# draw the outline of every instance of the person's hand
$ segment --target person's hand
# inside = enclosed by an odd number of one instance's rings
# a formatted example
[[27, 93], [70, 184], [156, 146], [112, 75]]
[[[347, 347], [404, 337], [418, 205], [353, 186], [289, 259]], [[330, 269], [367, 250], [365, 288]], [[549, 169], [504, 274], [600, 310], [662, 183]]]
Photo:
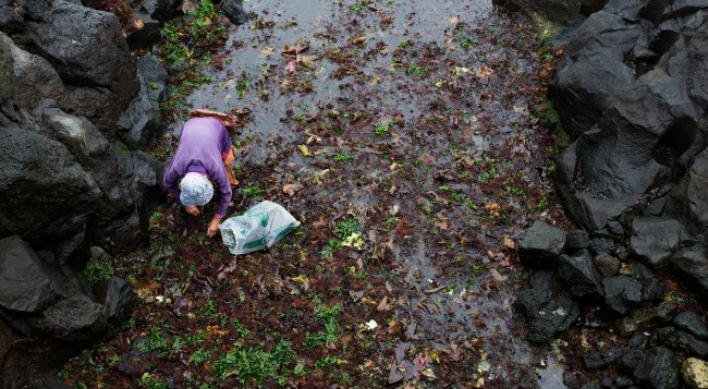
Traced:
[[187, 213], [193, 216], [198, 216], [200, 212], [199, 211], [198, 207], [194, 205], [186, 205], [184, 207]]
[[207, 232], [207, 236], [211, 238], [212, 237], [216, 235], [216, 234], [219, 230], [219, 225], [220, 219], [213, 218], [210, 222]]

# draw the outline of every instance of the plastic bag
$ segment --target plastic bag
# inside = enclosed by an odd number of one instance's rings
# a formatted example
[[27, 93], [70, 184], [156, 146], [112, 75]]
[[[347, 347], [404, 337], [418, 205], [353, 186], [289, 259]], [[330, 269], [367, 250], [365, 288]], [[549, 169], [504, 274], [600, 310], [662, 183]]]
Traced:
[[236, 255], [248, 253], [270, 247], [288, 233], [301, 224], [286, 210], [281, 205], [268, 201], [263, 201], [246, 211], [243, 215], [229, 218], [220, 223], [219, 227], [223, 243], [227, 245], [231, 254]]

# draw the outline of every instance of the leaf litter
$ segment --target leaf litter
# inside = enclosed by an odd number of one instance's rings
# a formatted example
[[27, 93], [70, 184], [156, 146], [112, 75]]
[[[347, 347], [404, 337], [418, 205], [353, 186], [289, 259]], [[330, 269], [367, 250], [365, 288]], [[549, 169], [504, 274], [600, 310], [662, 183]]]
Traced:
[[[486, 2], [429, 1], [414, 5], [395, 1], [293, 2], [260, 0], [243, 3], [252, 13], [247, 25], [232, 28], [222, 55], [233, 60], [208, 70], [214, 81], [193, 91], [187, 105], [240, 114], [234, 139], [239, 185], [235, 188], [230, 217], [265, 199], [280, 203], [304, 224], [269, 250], [233, 257], [218, 239], [207, 240], [202, 233], [208, 221], [189, 219], [179, 207], [165, 204], [158, 211], [162, 222], [152, 224], [150, 249], [123, 259], [115, 271], [136, 285], [142, 303], [118, 335], [97, 345], [68, 365], [68, 383], [120, 388], [145, 387], [208, 388], [245, 387], [338, 388], [369, 387], [434, 388], [439, 387], [536, 388], [540, 385], [527, 361], [529, 348], [511, 310], [517, 273], [514, 237], [537, 218], [561, 225], [566, 221], [549, 185], [547, 165], [555, 138], [550, 129], [528, 112], [545, 97], [545, 81], [553, 62], [542, 60], [530, 21], [523, 14], [499, 12]], [[179, 119], [187, 112], [172, 112]]]

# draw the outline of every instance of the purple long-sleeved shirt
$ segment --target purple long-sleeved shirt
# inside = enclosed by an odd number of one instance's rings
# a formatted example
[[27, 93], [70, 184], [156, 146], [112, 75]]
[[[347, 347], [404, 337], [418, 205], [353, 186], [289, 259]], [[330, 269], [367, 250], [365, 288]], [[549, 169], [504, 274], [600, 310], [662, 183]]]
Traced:
[[228, 132], [219, 120], [212, 118], [193, 118], [184, 123], [180, 137], [180, 142], [168, 169], [163, 178], [163, 183], [166, 189], [176, 201], [179, 201], [181, 191], [178, 185], [179, 180], [189, 172], [195, 172], [207, 175], [214, 185], [216, 203], [217, 207], [215, 217], [220, 218], [225, 217], [232, 194], [232, 190], [225, 169], [223, 160], [227, 157], [231, 147], [231, 140]]

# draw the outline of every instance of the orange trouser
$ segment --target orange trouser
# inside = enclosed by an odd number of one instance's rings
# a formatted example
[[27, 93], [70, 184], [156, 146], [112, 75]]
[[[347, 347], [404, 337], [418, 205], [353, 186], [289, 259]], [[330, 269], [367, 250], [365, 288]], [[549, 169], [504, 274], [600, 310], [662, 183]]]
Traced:
[[233, 164], [235, 160], [234, 151], [234, 146], [231, 146], [229, 153], [224, 160], [224, 164], [227, 176], [229, 180], [230, 184], [232, 188], [236, 186], [239, 182], [236, 178], [233, 169]]

